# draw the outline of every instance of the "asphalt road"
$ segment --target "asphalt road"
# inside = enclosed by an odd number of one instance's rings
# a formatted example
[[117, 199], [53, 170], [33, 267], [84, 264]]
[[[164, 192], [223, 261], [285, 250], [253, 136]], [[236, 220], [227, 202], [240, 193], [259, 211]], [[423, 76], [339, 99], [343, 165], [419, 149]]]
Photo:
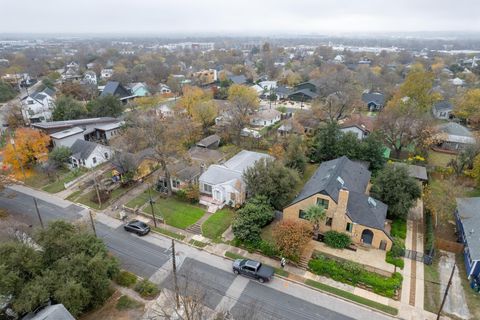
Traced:
[[[106, 244], [112, 253], [119, 258], [122, 267], [135, 273], [143, 277], [149, 278], [159, 268], [169, 260], [170, 256], [169, 252], [155, 245], [145, 241], [137, 236], [123, 231], [122, 227], [115, 229], [97, 221], [95, 223], [97, 235], [104, 240]], [[4, 208], [19, 221], [34, 226], [41, 226], [34, 205], [33, 197], [7, 188], [0, 193], [0, 208]], [[82, 217], [81, 212], [85, 209], [73, 204], [65, 208], [56, 205], [48, 202], [37, 199], [38, 206], [43, 222], [46, 224], [51, 221], [62, 219], [69, 221], [74, 221]]]
[[[221, 310], [227, 309], [240, 319], [286, 319], [317, 320], [331, 319], [335, 320], [356, 319], [382, 320], [391, 318], [286, 280], [275, 278], [270, 283], [262, 284], [231, 273], [231, 261], [191, 247], [178, 242], [177, 246], [178, 274], [180, 292], [201, 292], [204, 298], [203, 303], [212, 309]], [[96, 221], [97, 235], [103, 239], [112, 253], [117, 256], [124, 268], [146, 278], [155, 278], [160, 274], [158, 283], [164, 288], [173, 289], [173, 280], [171, 271], [171, 260], [170, 241], [160, 236], [149, 235], [141, 238], [125, 231], [116, 219], [114, 224], [110, 221], [103, 223]], [[33, 226], [39, 226], [32, 196], [8, 188], [0, 193], [0, 208], [6, 209], [15, 219]], [[51, 197], [43, 195], [44, 201], [38, 199], [39, 209], [45, 223], [58, 219], [63, 219], [71, 221], [81, 218], [85, 211], [82, 207]]]

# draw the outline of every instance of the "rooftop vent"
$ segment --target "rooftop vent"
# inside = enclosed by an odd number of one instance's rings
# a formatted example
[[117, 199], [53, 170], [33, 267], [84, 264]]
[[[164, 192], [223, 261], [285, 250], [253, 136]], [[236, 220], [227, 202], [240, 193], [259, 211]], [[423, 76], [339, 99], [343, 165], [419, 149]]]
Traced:
[[372, 198], [370, 197], [368, 197], [368, 204], [373, 207], [376, 207], [377, 205], [376, 201]]

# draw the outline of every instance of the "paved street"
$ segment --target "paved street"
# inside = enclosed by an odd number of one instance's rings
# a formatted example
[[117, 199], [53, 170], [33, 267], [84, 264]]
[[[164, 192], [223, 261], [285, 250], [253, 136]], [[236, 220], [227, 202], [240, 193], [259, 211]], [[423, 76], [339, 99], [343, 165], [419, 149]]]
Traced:
[[[181, 243], [176, 244], [179, 287], [188, 290], [202, 290], [205, 296], [205, 303], [209, 308], [219, 310], [230, 310], [233, 315], [254, 314], [257, 318], [268, 319], [387, 319], [391, 318], [370, 310], [292, 282], [277, 278], [265, 285], [242, 277], [236, 277], [231, 271], [231, 261]], [[156, 234], [151, 234], [141, 238], [124, 231], [119, 221], [98, 213], [95, 223], [98, 235], [104, 239], [111, 252], [119, 258], [123, 267], [166, 288], [173, 288], [171, 268], [171, 240]], [[18, 220], [36, 226], [40, 225], [35, 212], [32, 196], [24, 193], [27, 192], [43, 199], [38, 201], [41, 214], [46, 223], [59, 218], [73, 220], [81, 218], [86, 219], [89, 212], [83, 208], [47, 194], [32, 190], [16, 188], [17, 192], [8, 188], [0, 193], [0, 207], [6, 209]]]

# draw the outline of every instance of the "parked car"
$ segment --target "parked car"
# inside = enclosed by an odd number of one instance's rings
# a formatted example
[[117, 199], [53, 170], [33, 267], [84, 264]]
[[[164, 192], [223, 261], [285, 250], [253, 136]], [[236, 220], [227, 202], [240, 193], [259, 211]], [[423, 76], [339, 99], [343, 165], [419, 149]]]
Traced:
[[245, 259], [238, 259], [233, 262], [233, 272], [238, 275], [239, 274], [255, 279], [262, 283], [269, 281], [272, 279], [274, 273], [274, 269], [261, 263], [257, 261]]
[[140, 236], [142, 236], [148, 234], [150, 231], [150, 227], [145, 223], [141, 221], [137, 220], [132, 220], [125, 225], [124, 228], [126, 231], [135, 233]]

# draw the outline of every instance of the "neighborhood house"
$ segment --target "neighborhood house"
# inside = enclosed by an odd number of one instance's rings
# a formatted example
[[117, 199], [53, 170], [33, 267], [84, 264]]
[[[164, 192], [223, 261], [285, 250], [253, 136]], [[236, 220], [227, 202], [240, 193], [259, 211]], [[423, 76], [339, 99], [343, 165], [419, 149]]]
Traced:
[[220, 208], [225, 205], [234, 206], [240, 205], [245, 201], [246, 195], [246, 187], [243, 178], [243, 174], [246, 169], [254, 165], [257, 160], [264, 159], [274, 159], [269, 155], [251, 151], [243, 150], [224, 163], [211, 165], [199, 178], [200, 190], [202, 195], [200, 203], [208, 206], [215, 205]]
[[306, 219], [305, 214], [306, 209], [312, 205], [320, 205], [326, 209], [326, 218], [320, 229], [320, 236], [327, 231], [332, 230], [348, 234], [354, 243], [384, 250], [390, 250], [392, 243], [392, 239], [386, 229], [387, 225], [386, 215], [387, 211], [387, 205], [378, 200], [374, 199], [368, 195], [368, 190], [371, 173], [364, 165], [350, 160], [344, 156], [334, 160], [323, 162], [292, 203], [283, 210], [283, 219], [291, 219], [295, 220]]

